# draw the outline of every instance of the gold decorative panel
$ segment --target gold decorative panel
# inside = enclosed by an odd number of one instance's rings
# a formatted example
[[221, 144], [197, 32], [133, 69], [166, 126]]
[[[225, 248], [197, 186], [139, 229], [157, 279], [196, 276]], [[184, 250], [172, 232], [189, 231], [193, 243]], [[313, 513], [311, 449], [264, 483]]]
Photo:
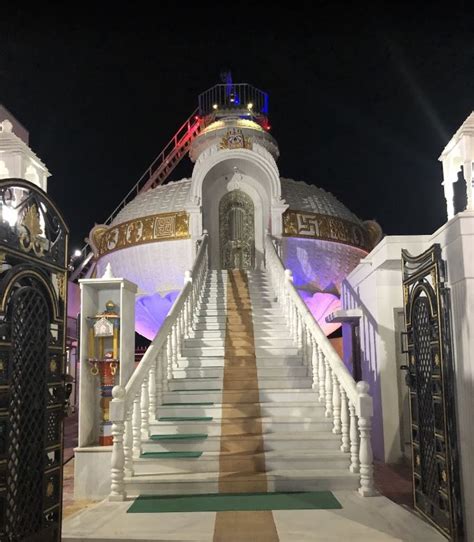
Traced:
[[301, 211], [287, 210], [283, 215], [283, 235], [287, 237], [293, 237], [331, 241], [349, 245], [368, 252], [372, 248], [369, 237], [365, 229], [359, 225], [337, 217]]
[[221, 140], [220, 147], [221, 150], [230, 149], [236, 149], [241, 148], [248, 149], [252, 149], [252, 141], [250, 137], [245, 137], [243, 131], [238, 128], [230, 128], [222, 138]]
[[113, 251], [133, 246], [152, 242], [185, 239], [189, 238], [189, 215], [185, 212], [174, 212], [172, 213], [164, 213], [135, 219], [110, 227], [102, 225], [95, 226], [90, 233], [90, 242], [96, 257], [100, 257]]

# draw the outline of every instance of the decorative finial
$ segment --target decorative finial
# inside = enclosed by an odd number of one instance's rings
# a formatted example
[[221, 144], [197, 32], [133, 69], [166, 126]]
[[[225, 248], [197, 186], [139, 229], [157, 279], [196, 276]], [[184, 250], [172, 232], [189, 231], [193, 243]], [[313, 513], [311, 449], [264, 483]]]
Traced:
[[105, 271], [102, 277], [102, 278], [107, 279], [115, 278], [113, 274], [112, 269], [110, 262], [108, 263], [107, 263]]
[[1, 132], [12, 133], [13, 124], [7, 119], [4, 119], [0, 124], [0, 130]]

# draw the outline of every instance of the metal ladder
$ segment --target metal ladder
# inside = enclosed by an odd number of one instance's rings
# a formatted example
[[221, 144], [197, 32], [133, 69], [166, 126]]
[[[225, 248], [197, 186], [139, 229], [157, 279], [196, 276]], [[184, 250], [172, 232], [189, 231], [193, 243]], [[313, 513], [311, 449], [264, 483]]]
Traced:
[[[197, 108], [176, 132], [169, 142], [146, 170], [144, 173], [111, 214], [103, 223], [108, 226], [122, 209], [139, 194], [163, 184], [181, 160], [189, 151], [190, 146], [192, 142], [201, 131], [204, 125], [203, 119], [199, 115], [199, 108]], [[87, 242], [81, 250], [81, 256], [77, 259], [81, 262], [72, 272], [69, 280], [74, 281], [80, 278], [90, 277], [94, 269], [93, 254]]]

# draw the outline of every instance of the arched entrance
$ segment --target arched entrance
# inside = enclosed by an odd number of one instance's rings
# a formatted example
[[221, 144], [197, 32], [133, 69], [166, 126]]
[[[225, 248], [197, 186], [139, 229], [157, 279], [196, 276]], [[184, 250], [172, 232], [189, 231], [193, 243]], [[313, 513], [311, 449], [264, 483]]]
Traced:
[[254, 269], [255, 251], [254, 205], [252, 200], [246, 193], [238, 189], [230, 192], [221, 199], [219, 206], [220, 255], [221, 269]]

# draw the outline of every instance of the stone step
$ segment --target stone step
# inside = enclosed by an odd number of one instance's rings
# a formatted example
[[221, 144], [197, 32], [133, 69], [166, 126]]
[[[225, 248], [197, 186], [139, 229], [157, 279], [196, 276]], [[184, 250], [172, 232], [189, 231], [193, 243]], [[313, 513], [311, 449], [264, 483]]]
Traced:
[[[174, 379], [196, 378], [222, 377], [224, 369], [224, 363], [219, 366], [204, 367], [193, 368], [189, 367], [181, 369], [173, 369], [172, 373]], [[258, 377], [259, 379], [271, 376], [274, 377], [304, 377], [309, 376], [308, 369], [306, 366], [292, 366], [288, 367], [284, 366], [276, 367], [257, 367]], [[244, 371], [248, 371], [248, 368], [236, 366], [232, 366], [232, 371], [233, 373], [240, 370]]]
[[[184, 390], [222, 390], [222, 378], [203, 378], [189, 379], [168, 380], [169, 391]], [[307, 377], [288, 377], [284, 378], [272, 377], [267, 377], [261, 379], [258, 383], [258, 389], [287, 389], [291, 388], [296, 389], [307, 388], [311, 388], [312, 384], [311, 378]], [[257, 389], [255, 379], [234, 379], [226, 385], [227, 390], [248, 390]]]
[[284, 404], [260, 403], [225, 404], [203, 405], [185, 405], [159, 406], [157, 410], [160, 417], [180, 416], [185, 417], [193, 416], [202, 417], [223, 418], [227, 419], [234, 418], [242, 418], [284, 416], [292, 416], [320, 419], [325, 419], [325, 407], [322, 403], [316, 402], [312, 403], [304, 402], [288, 402]]
[[[319, 400], [319, 394], [315, 391], [309, 388], [303, 389], [264, 389], [257, 391], [230, 391], [226, 392], [226, 400], [236, 402], [255, 402], [257, 399], [260, 403], [273, 402], [282, 403], [291, 402], [312, 402], [317, 403]], [[163, 402], [174, 403], [180, 402], [184, 403], [189, 402], [213, 402], [218, 405], [222, 400], [222, 390], [212, 390], [210, 391], [184, 391], [186, 392], [172, 391], [164, 392], [163, 397]]]
[[340, 435], [335, 435], [331, 433], [303, 432], [298, 433], [294, 432], [288, 434], [268, 433], [262, 438], [258, 436], [250, 436], [240, 435], [236, 443], [236, 438], [219, 435], [209, 436], [205, 438], [178, 439], [180, 440], [143, 441], [143, 451], [179, 451], [183, 450], [198, 451], [206, 451], [235, 450], [237, 445], [240, 451], [262, 451], [262, 447], [266, 451], [283, 451], [291, 453], [296, 447], [300, 450], [331, 450], [340, 451], [341, 440]]
[[[196, 331], [202, 331], [206, 330], [213, 331], [219, 330], [223, 331], [227, 331], [227, 318], [223, 315], [218, 317], [214, 316], [207, 317], [205, 316], [199, 316], [193, 324], [193, 329]], [[253, 321], [253, 325], [254, 335], [259, 333], [264, 330], [278, 330], [284, 328], [288, 330], [287, 320], [282, 316], [280, 317], [271, 317], [273, 318], [264, 317], [254, 320]], [[247, 325], [242, 320], [242, 330], [246, 330], [248, 329]]]
[[[281, 491], [292, 491], [355, 490], [359, 485], [359, 476], [343, 469], [319, 469], [303, 470], [287, 469], [279, 469], [266, 473], [265, 478], [268, 492]], [[129, 496], [160, 494], [161, 495], [218, 493], [221, 476], [217, 471], [213, 473], [199, 473], [173, 474], [167, 475], [159, 474], [129, 478], [125, 479], [126, 489]], [[242, 474], [238, 478], [230, 473], [227, 476], [226, 485], [233, 486], [232, 492], [247, 492], [249, 485], [253, 480], [258, 484], [259, 476]]]
[[210, 420], [176, 421], [161, 421], [150, 424], [150, 434], [205, 433], [210, 436], [221, 434], [222, 426], [224, 425], [224, 434], [228, 436], [238, 436], [261, 433], [282, 433], [307, 431], [332, 433], [333, 420], [326, 418], [279, 416], [267, 416], [236, 420], [224, 420], [217, 418]]
[[[194, 368], [224, 366], [225, 361], [224, 356], [218, 357], [195, 357], [190, 356], [186, 357], [179, 357], [176, 365], [180, 368], [185, 368], [189, 367]], [[261, 368], [279, 366], [303, 366], [302, 356], [260, 356], [256, 358], [257, 367]]]
[[[211, 329], [193, 330], [188, 337], [191, 339], [224, 339], [227, 334], [226, 326], [219, 329]], [[289, 335], [289, 329], [286, 325], [282, 325], [265, 328], [264, 327], [257, 330], [259, 338], [270, 338], [274, 337], [276, 338], [280, 337], [285, 333]], [[234, 333], [247, 333], [247, 331], [237, 332]], [[255, 324], [254, 327], [254, 335], [256, 335], [255, 330]]]
[[[222, 313], [212, 315], [207, 313], [199, 314], [196, 320], [196, 323], [216, 323], [221, 322], [225, 323], [228, 321], [239, 322], [245, 323], [244, 319], [236, 316], [229, 317], [225, 312], [220, 312]], [[260, 314], [257, 323], [269, 325], [275, 324], [279, 325], [286, 324], [287, 320], [280, 310], [280, 313], [270, 314]], [[253, 319], [255, 323], [255, 314]]]
[[[245, 311], [229, 311], [226, 307], [222, 306], [223, 307], [215, 307], [203, 308], [198, 315], [203, 316], [221, 316], [238, 318], [239, 317], [246, 317]], [[280, 307], [276, 306], [275, 307], [263, 308], [257, 306], [251, 308], [252, 315], [266, 316], [270, 317], [275, 316], [282, 316], [282, 311]]]
[[181, 357], [205, 357], [222, 356], [226, 355], [231, 356], [233, 355], [238, 356], [252, 355], [261, 356], [274, 356], [296, 355], [300, 354], [300, 350], [292, 345], [278, 346], [260, 346], [258, 345], [254, 348], [234, 347], [233, 349], [222, 347], [203, 346], [199, 347], [183, 347], [181, 353]]
[[293, 341], [289, 336], [289, 334], [279, 336], [275, 335], [271, 337], [262, 337], [258, 335], [254, 337], [250, 336], [244, 332], [241, 334], [247, 336], [237, 336], [233, 334], [226, 337], [218, 338], [190, 338], [184, 340], [184, 348], [222, 347], [228, 346], [231, 347], [247, 346], [266, 347], [285, 347], [292, 348], [296, 347]]
[[[287, 452], [272, 451], [255, 453], [225, 453], [208, 451], [202, 453], [201, 457], [191, 458], [179, 458], [175, 459], [162, 456], [158, 458], [144, 456], [133, 461], [135, 475], [193, 473], [197, 472], [206, 473], [219, 471], [232, 472], [270, 472], [288, 467], [289, 458]], [[331, 469], [349, 472], [350, 454], [332, 450], [310, 451], [292, 450], [291, 455], [292, 460], [291, 465], [292, 469], [298, 471]]]

